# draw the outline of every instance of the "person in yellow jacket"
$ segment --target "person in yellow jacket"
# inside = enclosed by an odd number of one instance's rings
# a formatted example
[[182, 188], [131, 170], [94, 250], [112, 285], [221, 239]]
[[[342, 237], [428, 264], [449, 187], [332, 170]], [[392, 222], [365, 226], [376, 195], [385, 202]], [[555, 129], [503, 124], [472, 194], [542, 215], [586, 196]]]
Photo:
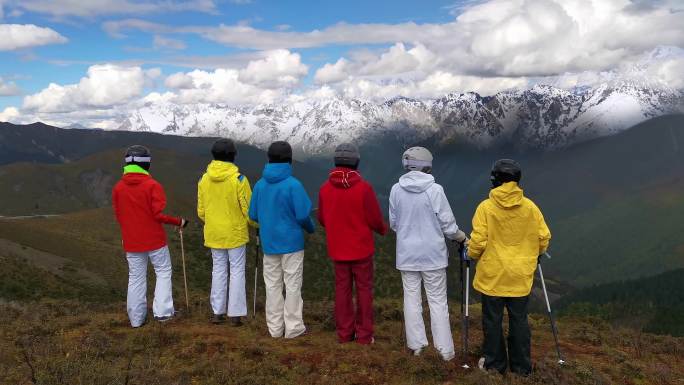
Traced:
[[[478, 262], [473, 287], [482, 294], [482, 308], [484, 340], [483, 345], [483, 355], [478, 366], [485, 370], [494, 369], [503, 374], [509, 366], [512, 372], [525, 376], [531, 374], [530, 343], [531, 336], [528, 321], [528, 303], [538, 258], [548, 247], [551, 235], [540, 210], [530, 199], [526, 198], [518, 184], [521, 178], [521, 169], [518, 163], [507, 158], [495, 162], [491, 172], [492, 189], [488, 198], [478, 206], [472, 222], [473, 227], [467, 255]], [[505, 342], [502, 326], [504, 306], [507, 310], [509, 318], [509, 336]]]
[[227, 314], [233, 326], [242, 326], [241, 318], [247, 314], [245, 279], [246, 245], [249, 241], [248, 224], [248, 211], [251, 198], [251, 188], [247, 177], [239, 173], [238, 167], [233, 163], [238, 152], [233, 141], [229, 139], [219, 139], [214, 144], [211, 151], [214, 159], [208, 166], [206, 172], [198, 183], [198, 197], [197, 210], [199, 218], [204, 222], [204, 236], [205, 246], [211, 249], [213, 265], [210, 301], [213, 313], [212, 322], [216, 324], [225, 323]]

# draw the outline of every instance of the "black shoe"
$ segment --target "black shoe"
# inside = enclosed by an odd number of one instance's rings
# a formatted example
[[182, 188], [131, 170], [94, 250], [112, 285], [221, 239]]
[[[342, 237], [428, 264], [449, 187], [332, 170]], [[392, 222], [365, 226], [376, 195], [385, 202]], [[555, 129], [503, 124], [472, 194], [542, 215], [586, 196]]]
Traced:
[[243, 324], [241, 318], [242, 317], [230, 317], [230, 322], [231, 326], [235, 327], [239, 327], [243, 326]]
[[221, 324], [225, 323], [226, 319], [226, 316], [222, 314], [220, 315], [214, 314], [211, 320], [212, 323], [215, 324]]
[[171, 321], [176, 317], [173, 315], [168, 316], [154, 317], [155, 321], [159, 322], [160, 323], [166, 323]]

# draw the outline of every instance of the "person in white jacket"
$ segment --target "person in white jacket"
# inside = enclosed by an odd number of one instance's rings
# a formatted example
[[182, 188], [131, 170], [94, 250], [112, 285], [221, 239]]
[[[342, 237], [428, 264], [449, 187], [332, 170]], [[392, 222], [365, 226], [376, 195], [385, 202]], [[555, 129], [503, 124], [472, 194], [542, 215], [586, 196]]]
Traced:
[[396, 260], [396, 268], [401, 271], [404, 295], [404, 312], [407, 346], [415, 356], [419, 355], [428, 344], [422, 313], [421, 283], [425, 288], [430, 311], [431, 328], [435, 347], [446, 362], [455, 357], [454, 344], [450, 327], [447, 297], [447, 284], [446, 269], [448, 265], [448, 253], [445, 237], [460, 242], [467, 242], [466, 235], [459, 229], [444, 191], [431, 174], [433, 157], [429, 151], [422, 147], [412, 147], [403, 154], [402, 161], [404, 168], [409, 171], [401, 177], [391, 190], [389, 206], [390, 227], [397, 233]]

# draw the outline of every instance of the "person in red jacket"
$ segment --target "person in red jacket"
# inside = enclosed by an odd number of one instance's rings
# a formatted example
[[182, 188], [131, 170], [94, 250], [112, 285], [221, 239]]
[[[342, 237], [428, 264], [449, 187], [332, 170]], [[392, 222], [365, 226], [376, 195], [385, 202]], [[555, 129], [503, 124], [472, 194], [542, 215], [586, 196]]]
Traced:
[[167, 216], [163, 212], [166, 205], [166, 197], [163, 187], [149, 175], [148, 171], [151, 163], [151, 155], [148, 149], [142, 146], [135, 145], [128, 148], [125, 157], [124, 175], [114, 188], [112, 194], [112, 202], [115, 215], [121, 229], [122, 241], [129, 267], [129, 277], [127, 299], [127, 310], [131, 326], [135, 328], [142, 326], [147, 322], [147, 265], [149, 260], [154, 268], [156, 276], [153, 310], [155, 320], [165, 322], [173, 318], [175, 313], [173, 304], [171, 279], [172, 271], [170, 255], [165, 232], [161, 224], [173, 225], [182, 228], [189, 222], [185, 219]]
[[[345, 143], [336, 148], [334, 160], [336, 167], [330, 172], [328, 181], [323, 184], [319, 193], [318, 220], [326, 232], [328, 253], [334, 264], [335, 272], [335, 316], [338, 341], [342, 343], [353, 341], [362, 344], [373, 344], [373, 266], [374, 242], [373, 231], [384, 236], [387, 232], [387, 226], [383, 219], [374, 190], [361, 176], [357, 169], [360, 159], [358, 149], [352, 144]], [[356, 286], [357, 299], [355, 312], [352, 299], [352, 285]]]

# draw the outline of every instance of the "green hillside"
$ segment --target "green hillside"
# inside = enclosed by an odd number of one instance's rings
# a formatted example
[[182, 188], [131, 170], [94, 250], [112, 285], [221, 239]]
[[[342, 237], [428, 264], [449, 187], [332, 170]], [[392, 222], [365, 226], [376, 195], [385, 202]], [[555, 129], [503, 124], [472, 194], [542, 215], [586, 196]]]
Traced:
[[[581, 143], [569, 148], [545, 153], [523, 151], [503, 144], [486, 150], [471, 147], [455, 139], [448, 143], [421, 143], [435, 150], [435, 178], [444, 186], [460, 225], [466, 230], [470, 230], [470, 219], [478, 203], [487, 196], [489, 190], [488, 171], [494, 159], [510, 156], [519, 159], [524, 168], [522, 185], [526, 192], [542, 209], [554, 235], [551, 250], [554, 257], [548, 264], [548, 273], [559, 281], [582, 286], [657, 274], [684, 266], [684, 233], [679, 231], [684, 205], [684, 153], [679, 145], [684, 142], [684, 115], [671, 115], [650, 120], [620, 134]], [[109, 191], [121, 172], [121, 153], [127, 144], [142, 143], [151, 146], [154, 154], [152, 173], [167, 189], [171, 211], [194, 219], [196, 183], [209, 160], [210, 138], [186, 138], [145, 133], [62, 130], [43, 125], [17, 126], [2, 123], [0, 130], [4, 166], [0, 166], [0, 215], [68, 213], [109, 207]], [[362, 149], [361, 171], [374, 185], [381, 203], [385, 205], [390, 188], [402, 173], [399, 157], [403, 147], [397, 140], [380, 137]], [[331, 163], [328, 156], [294, 164], [295, 174], [301, 178], [314, 201]], [[253, 183], [257, 180], [266, 159], [264, 152], [248, 146], [240, 146], [238, 164]], [[393, 258], [393, 242], [389, 239], [381, 244], [380, 256], [391, 266]], [[311, 245], [312, 254], [324, 251], [321, 233]]]
[[570, 294], [562, 298], [555, 304], [563, 315], [597, 316], [607, 320], [636, 327], [648, 332], [684, 336], [684, 269], [678, 269], [647, 278], [611, 283], [589, 287]]

